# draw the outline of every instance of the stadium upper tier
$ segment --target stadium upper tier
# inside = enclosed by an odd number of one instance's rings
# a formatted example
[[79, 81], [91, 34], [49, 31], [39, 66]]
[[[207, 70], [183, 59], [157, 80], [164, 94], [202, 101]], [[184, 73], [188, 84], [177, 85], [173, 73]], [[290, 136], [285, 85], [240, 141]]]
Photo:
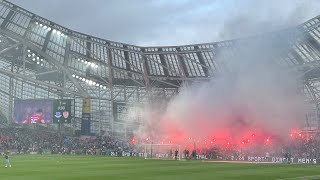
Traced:
[[[152, 47], [143, 47], [111, 41], [95, 37], [74, 31], [43, 18], [5, 0], [0, 0], [0, 52], [1, 62], [0, 66], [1, 102], [0, 107], [8, 118], [12, 114], [13, 98], [25, 99], [30, 98], [52, 98], [71, 97], [76, 99], [76, 117], [80, 117], [82, 97], [89, 97], [98, 101], [93, 101], [93, 108], [99, 115], [92, 118], [99, 122], [99, 126], [101, 130], [101, 116], [107, 119], [102, 120], [107, 123], [113, 118], [111, 114], [113, 102], [144, 102], [154, 98], [167, 99], [177, 93], [182, 85], [204, 81], [215, 76], [237, 53], [237, 46], [256, 38], [269, 39], [276, 39], [283, 43], [288, 44], [290, 48], [276, 49], [277, 54], [273, 58], [276, 63], [301, 71], [307, 81], [304, 91], [310, 94], [310, 99], [319, 103], [318, 87], [320, 74], [319, 68], [320, 52], [320, 15], [298, 26], [281, 31], [263, 34], [255, 37], [219, 42], [178, 46]], [[104, 113], [108, 108], [108, 113]]]

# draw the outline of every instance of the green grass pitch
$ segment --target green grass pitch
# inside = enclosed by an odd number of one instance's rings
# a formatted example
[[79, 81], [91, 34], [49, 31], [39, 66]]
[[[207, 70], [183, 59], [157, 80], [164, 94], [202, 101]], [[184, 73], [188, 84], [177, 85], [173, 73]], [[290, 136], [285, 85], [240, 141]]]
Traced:
[[314, 177], [320, 174], [320, 165], [304, 165], [282, 164], [264, 164], [246, 163], [248, 164], [232, 163], [204, 162], [200, 161], [183, 161], [161, 160], [148, 160], [132, 158], [117, 158], [93, 156], [72, 156], [54, 155], [50, 156], [30, 155], [22, 156], [17, 155], [11, 157], [12, 168], [5, 168], [5, 160], [2, 156], [2, 163], [0, 167], [0, 180], [62, 180], [66, 179], [87, 180], [122, 180], [126, 179], [135, 180], [201, 180], [207, 179], [210, 180], [217, 179], [226, 180], [230, 179], [243, 180], [285, 179], [284, 178], [302, 179], [294, 177], [313, 176], [313, 178], [301, 178], [303, 179], [320, 179], [320, 176]]

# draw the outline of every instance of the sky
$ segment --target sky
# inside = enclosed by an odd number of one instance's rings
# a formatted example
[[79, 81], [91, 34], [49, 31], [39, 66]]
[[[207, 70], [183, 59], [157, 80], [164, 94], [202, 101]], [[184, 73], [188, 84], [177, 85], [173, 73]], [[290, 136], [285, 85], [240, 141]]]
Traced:
[[133, 0], [53, 0], [9, 0], [9, 1], [45, 18], [64, 26], [70, 29], [95, 36], [105, 39], [142, 46], [154, 46], [181, 45], [197, 43], [213, 42], [244, 37], [294, 26], [319, 15], [320, 4], [320, 0]]

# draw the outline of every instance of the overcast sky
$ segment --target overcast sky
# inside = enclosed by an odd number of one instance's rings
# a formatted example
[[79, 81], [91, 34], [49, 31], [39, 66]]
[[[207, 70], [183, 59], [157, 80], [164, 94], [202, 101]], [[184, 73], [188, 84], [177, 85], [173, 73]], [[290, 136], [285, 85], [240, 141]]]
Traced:
[[211, 42], [243, 37], [267, 31], [271, 31], [299, 24], [320, 14], [320, 0], [8, 0], [11, 2], [41, 16], [73, 30], [110, 40], [145, 46], [172, 45], [179, 45], [195, 43]]

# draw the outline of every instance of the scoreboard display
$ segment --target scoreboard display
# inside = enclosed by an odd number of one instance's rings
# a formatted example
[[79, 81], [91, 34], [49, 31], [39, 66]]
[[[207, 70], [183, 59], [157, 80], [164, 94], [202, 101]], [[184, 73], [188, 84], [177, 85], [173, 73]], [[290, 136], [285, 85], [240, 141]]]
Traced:
[[72, 116], [71, 105], [71, 99], [62, 99], [58, 100], [55, 100], [53, 106], [53, 123], [71, 123]]
[[13, 118], [12, 118], [15, 123], [22, 124], [40, 124], [61, 123], [70, 123], [74, 115], [74, 99], [31, 99], [25, 100], [15, 99], [14, 102], [14, 107]]

